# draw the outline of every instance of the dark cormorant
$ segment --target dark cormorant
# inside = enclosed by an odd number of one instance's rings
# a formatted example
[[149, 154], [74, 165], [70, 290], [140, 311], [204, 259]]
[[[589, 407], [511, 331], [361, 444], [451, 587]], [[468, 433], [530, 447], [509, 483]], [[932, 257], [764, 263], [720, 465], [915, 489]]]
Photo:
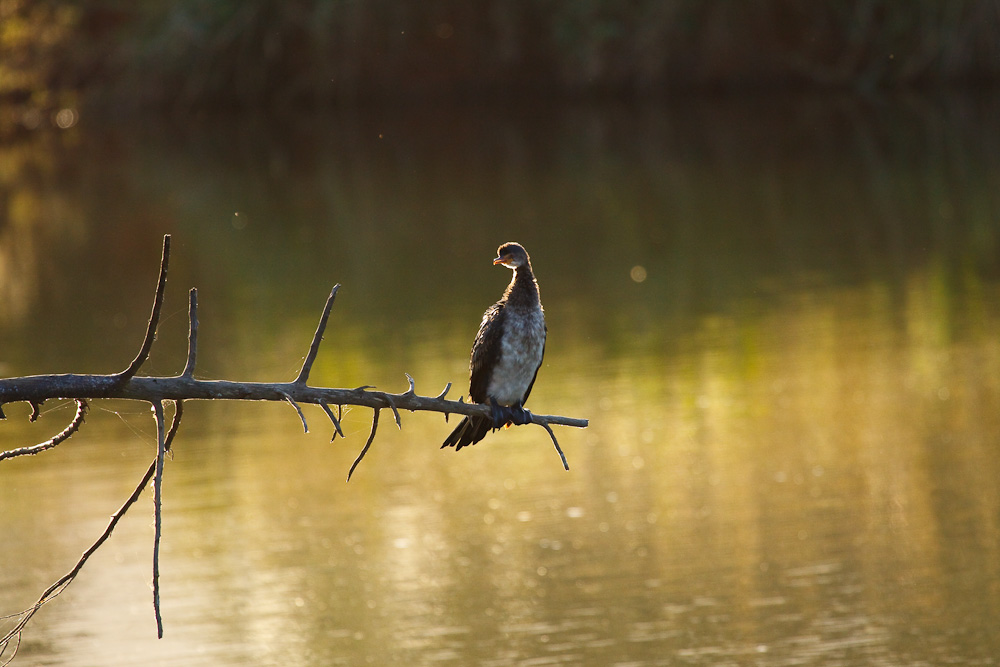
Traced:
[[491, 404], [492, 416], [466, 416], [446, 440], [442, 447], [454, 446], [457, 450], [482, 440], [489, 431], [507, 425], [528, 423], [531, 417], [523, 407], [530, 393], [543, 358], [547, 331], [537, 283], [533, 275], [528, 254], [520, 244], [511, 242], [501, 245], [493, 262], [513, 270], [513, 276], [501, 299], [485, 312], [471, 351], [470, 398], [476, 403]]

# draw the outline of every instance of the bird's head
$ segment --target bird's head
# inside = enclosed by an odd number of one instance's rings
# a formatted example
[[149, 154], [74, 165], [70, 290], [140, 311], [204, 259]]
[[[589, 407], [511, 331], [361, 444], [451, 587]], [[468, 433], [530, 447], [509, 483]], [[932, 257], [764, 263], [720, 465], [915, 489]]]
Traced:
[[493, 261], [493, 265], [502, 265], [508, 268], [513, 269], [530, 266], [528, 254], [520, 244], [513, 242], [509, 242], [500, 246], [497, 251], [497, 256]]

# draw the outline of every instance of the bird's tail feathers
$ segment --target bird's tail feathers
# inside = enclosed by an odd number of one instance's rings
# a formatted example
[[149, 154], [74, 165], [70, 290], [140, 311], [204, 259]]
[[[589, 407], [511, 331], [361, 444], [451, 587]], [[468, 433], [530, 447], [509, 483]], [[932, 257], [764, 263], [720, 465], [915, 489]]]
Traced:
[[483, 439], [493, 426], [493, 422], [489, 417], [481, 416], [466, 416], [456, 427], [443, 443], [442, 448], [449, 447], [455, 447], [457, 451], [466, 446], [473, 445]]

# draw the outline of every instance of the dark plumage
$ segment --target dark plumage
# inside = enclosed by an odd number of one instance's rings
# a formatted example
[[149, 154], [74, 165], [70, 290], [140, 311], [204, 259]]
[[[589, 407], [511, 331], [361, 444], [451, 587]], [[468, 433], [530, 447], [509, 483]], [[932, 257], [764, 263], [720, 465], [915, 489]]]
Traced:
[[543, 358], [547, 331], [537, 283], [533, 275], [529, 257], [523, 247], [516, 243], [505, 243], [499, 247], [493, 263], [502, 265], [513, 270], [513, 276], [501, 299], [486, 311], [472, 349], [470, 367], [470, 397], [475, 403], [490, 404], [493, 409], [492, 417], [466, 416], [444, 442], [443, 447], [453, 446], [457, 449], [474, 444], [483, 439], [489, 431], [511, 423], [526, 423], [529, 418], [523, 406], [530, 393]]

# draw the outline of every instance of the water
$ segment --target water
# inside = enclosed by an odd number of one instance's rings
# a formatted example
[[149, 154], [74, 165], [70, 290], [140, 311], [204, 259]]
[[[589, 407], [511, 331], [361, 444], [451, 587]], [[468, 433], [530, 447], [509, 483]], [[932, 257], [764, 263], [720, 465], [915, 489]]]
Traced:
[[[0, 365], [4, 374], [119, 371], [134, 355], [148, 312], [162, 233], [173, 233], [174, 252], [163, 325], [146, 374], [173, 374], [184, 366], [187, 288], [198, 286], [201, 311], [200, 377], [273, 381], [294, 379], [330, 286], [343, 283], [312, 379], [315, 384], [403, 391], [410, 372], [421, 394], [466, 392], [468, 350], [481, 313], [506, 285], [507, 271], [489, 265], [496, 244], [519, 239], [532, 254], [551, 331], [546, 360], [528, 406], [537, 412], [590, 418], [589, 429], [556, 428], [572, 469], [564, 472], [544, 430], [511, 429], [459, 453], [437, 449], [450, 427], [433, 413], [403, 414], [401, 431], [384, 417], [374, 446], [349, 484], [343, 481], [370, 428], [371, 411], [354, 407], [335, 443], [326, 416], [307, 407], [308, 435], [288, 405], [190, 403], [165, 474], [161, 588], [166, 637], [156, 640], [149, 585], [152, 538], [151, 498], [145, 495], [68, 590], [38, 613], [25, 632], [17, 664], [186, 665], [860, 665], [996, 664], [1000, 649], [994, 621], [1000, 607], [1000, 264], [1000, 114], [992, 98], [857, 100], [824, 98], [704, 100], [670, 106], [368, 110], [299, 120], [215, 119], [189, 127], [87, 129], [5, 150], [0, 178], [7, 216], [0, 228]], [[95, 540], [155, 455], [154, 430], [146, 405], [96, 401], [80, 435], [43, 456], [0, 463], [0, 614], [29, 606]], [[4, 449], [43, 440], [63, 427], [73, 408], [53, 400], [32, 425], [25, 405], [6, 405], [0, 437]]]

